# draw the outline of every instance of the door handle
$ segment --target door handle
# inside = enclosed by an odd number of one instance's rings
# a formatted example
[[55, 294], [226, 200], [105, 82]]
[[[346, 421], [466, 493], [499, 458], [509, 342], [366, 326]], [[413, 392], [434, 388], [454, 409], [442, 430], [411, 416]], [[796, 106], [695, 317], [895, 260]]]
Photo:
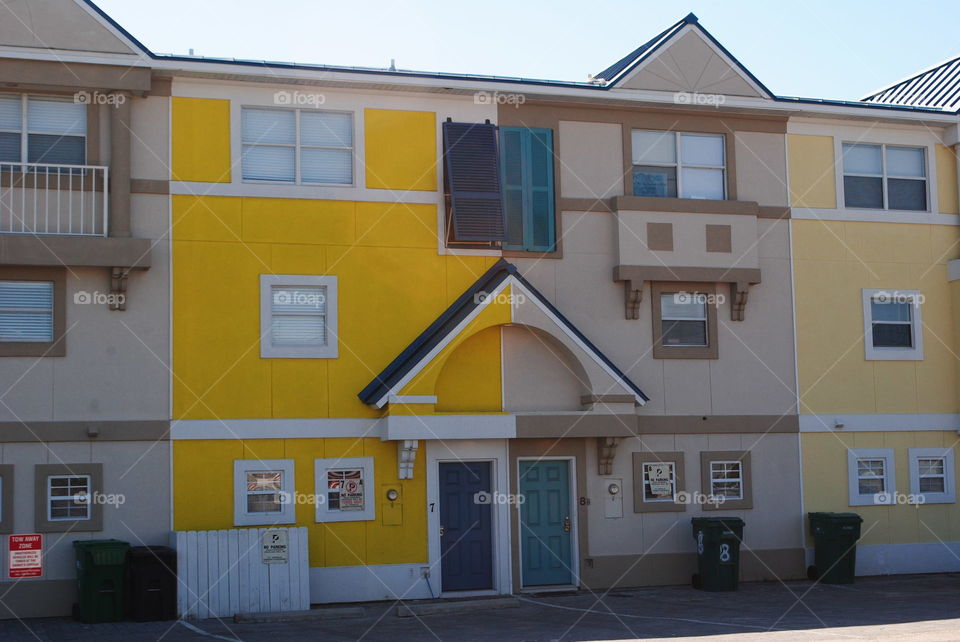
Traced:
[[439, 531], [440, 538], [441, 536], [442, 538], [445, 534], [445, 527], [442, 525], [441, 524]]
[[563, 524], [563, 531], [569, 533], [571, 530], [571, 520], [570, 516], [566, 516], [564, 519]]

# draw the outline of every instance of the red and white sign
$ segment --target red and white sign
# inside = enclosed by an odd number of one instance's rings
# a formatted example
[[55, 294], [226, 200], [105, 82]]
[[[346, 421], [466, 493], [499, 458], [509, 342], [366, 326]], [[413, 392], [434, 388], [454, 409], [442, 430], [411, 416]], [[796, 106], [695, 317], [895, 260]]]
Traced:
[[14, 579], [21, 578], [42, 577], [42, 534], [26, 534], [24, 535], [10, 535], [8, 543], [8, 577]]

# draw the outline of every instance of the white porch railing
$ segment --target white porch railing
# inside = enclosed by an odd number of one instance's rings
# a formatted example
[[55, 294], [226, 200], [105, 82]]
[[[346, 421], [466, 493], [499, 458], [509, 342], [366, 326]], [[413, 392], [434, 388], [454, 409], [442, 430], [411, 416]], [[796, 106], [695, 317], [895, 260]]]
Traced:
[[106, 236], [108, 229], [108, 197], [109, 185], [108, 168], [104, 166], [0, 162], [0, 233], [17, 234], [94, 236]]

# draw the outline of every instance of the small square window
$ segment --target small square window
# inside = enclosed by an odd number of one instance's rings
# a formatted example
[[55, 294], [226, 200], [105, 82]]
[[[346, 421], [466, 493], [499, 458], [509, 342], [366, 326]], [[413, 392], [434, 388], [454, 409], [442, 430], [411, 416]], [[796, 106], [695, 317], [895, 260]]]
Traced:
[[337, 276], [280, 275], [260, 275], [261, 297], [261, 358], [334, 358], [338, 357], [337, 310]]
[[940, 448], [909, 448], [911, 494], [917, 499], [917, 503], [956, 503], [955, 467], [953, 447], [942, 447]]
[[894, 457], [892, 449], [853, 449], [848, 451], [848, 472], [849, 506], [874, 505], [889, 505], [893, 494], [896, 490], [894, 471]]
[[643, 484], [644, 488], [643, 497], [643, 502], [673, 502], [677, 491], [676, 486], [675, 464], [671, 462], [651, 462], [643, 462]]
[[879, 290], [865, 290], [862, 295], [863, 304], [865, 356], [867, 360], [923, 360], [921, 312], [922, 295], [919, 291]]
[[698, 293], [691, 294], [685, 293], [661, 294], [661, 314], [662, 342], [664, 346], [696, 346], [703, 347], [708, 345], [707, 330], [707, 308], [706, 295]]
[[711, 452], [701, 452], [701, 467], [703, 502], [703, 511], [752, 509], [751, 464], [751, 453], [746, 451], [713, 451]]
[[717, 298], [710, 296], [715, 294], [715, 285], [706, 283], [651, 283], [651, 295], [653, 314], [653, 357], [659, 359], [679, 358], [686, 359], [718, 359], [717, 336]]
[[358, 457], [354, 458], [332, 458], [315, 460], [315, 477], [317, 502], [316, 509], [316, 522], [362, 521], [373, 520], [376, 516], [374, 489], [374, 463], [372, 457]]
[[743, 488], [742, 465], [740, 461], [710, 461], [710, 494], [716, 497], [723, 497], [727, 499], [739, 500], [743, 498]]
[[632, 457], [633, 480], [632, 485], [634, 513], [657, 512], [686, 512], [686, 503], [678, 499], [678, 495], [685, 492], [683, 452], [633, 452]]
[[102, 530], [102, 503], [96, 499], [103, 493], [102, 481], [103, 477], [102, 464], [47, 464], [35, 466], [35, 525], [37, 532], [89, 532]]
[[291, 458], [283, 460], [235, 460], [234, 465], [234, 522], [235, 526], [285, 524], [294, 523], [294, 462]]

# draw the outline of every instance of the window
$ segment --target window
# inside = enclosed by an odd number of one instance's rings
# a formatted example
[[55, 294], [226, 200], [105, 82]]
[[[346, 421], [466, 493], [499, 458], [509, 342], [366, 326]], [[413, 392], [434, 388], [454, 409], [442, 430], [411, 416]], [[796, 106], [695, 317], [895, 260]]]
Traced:
[[41, 281], [0, 281], [0, 342], [25, 342], [48, 343], [54, 340], [54, 283]]
[[261, 358], [336, 358], [338, 354], [337, 309], [337, 276], [260, 275], [261, 297]]
[[701, 453], [701, 466], [702, 492], [705, 498], [702, 504], [703, 510], [735, 510], [752, 509], [751, 465], [751, 455], [749, 451], [714, 451]]
[[0, 465], [0, 533], [13, 533], [14, 503], [14, 469], [13, 465]]
[[922, 497], [923, 504], [936, 503], [956, 503], [955, 468], [953, 447], [944, 448], [909, 448], [910, 492], [917, 498]]
[[864, 323], [864, 332], [865, 354], [867, 360], [923, 360], [921, 310], [922, 294], [918, 291], [876, 290], [864, 289], [862, 296]]
[[376, 512], [374, 502], [374, 466], [372, 457], [359, 457], [355, 458], [335, 458], [315, 460], [316, 505], [316, 522], [363, 521], [375, 519]]
[[549, 129], [532, 129], [517, 127], [502, 127], [500, 131], [502, 180], [505, 198], [507, 233], [506, 249], [547, 252], [555, 250], [554, 172], [553, 159], [553, 132]]
[[723, 135], [636, 130], [632, 131], [633, 191], [634, 196], [673, 197], [721, 200], [725, 198], [725, 144]]
[[63, 98], [45, 98], [23, 95], [0, 95], [0, 162], [81, 165], [85, 164], [87, 119], [86, 105]]
[[294, 524], [294, 461], [290, 459], [282, 460], [234, 460], [234, 526], [254, 525]]
[[37, 532], [86, 532], [102, 530], [102, 503], [96, 499], [103, 491], [103, 479], [102, 464], [53, 464], [35, 466], [35, 524]]
[[654, 347], [653, 358], [717, 358], [717, 319], [716, 306], [711, 302], [716, 289], [712, 284], [694, 283], [653, 283], [652, 288]]
[[851, 208], [859, 208], [927, 211], [927, 189], [925, 149], [921, 147], [907, 147], [875, 144], [843, 143], [843, 180], [845, 206]]
[[242, 172], [244, 180], [304, 184], [353, 185], [353, 115], [348, 113], [295, 109], [246, 108], [242, 108], [242, 133], [243, 151]]
[[892, 449], [857, 449], [848, 451], [849, 506], [870, 505], [888, 505], [892, 496], [896, 491], [894, 472], [894, 457]]
[[682, 512], [686, 510], [686, 502], [680, 501], [679, 497], [684, 491], [683, 452], [633, 452], [633, 490], [634, 512]]
[[676, 494], [676, 480], [673, 462], [643, 462], [643, 502], [673, 502]]

